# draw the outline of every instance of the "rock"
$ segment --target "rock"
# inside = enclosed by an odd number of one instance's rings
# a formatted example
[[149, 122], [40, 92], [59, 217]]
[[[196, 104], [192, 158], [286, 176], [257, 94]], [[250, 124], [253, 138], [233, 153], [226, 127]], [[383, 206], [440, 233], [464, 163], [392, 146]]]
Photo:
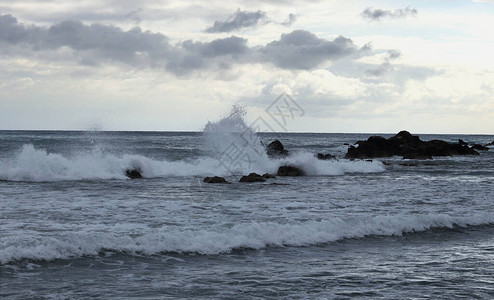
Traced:
[[379, 157], [402, 156], [403, 158], [416, 159], [430, 159], [434, 156], [470, 155], [479, 155], [476, 151], [472, 149], [465, 144], [455, 143], [449, 143], [441, 140], [423, 141], [417, 136], [412, 135], [406, 131], [401, 131], [396, 135], [388, 139], [378, 136], [371, 136], [365, 141], [357, 141], [358, 147], [350, 146], [345, 157], [350, 159], [355, 158], [362, 159]]
[[246, 176], [242, 176], [239, 182], [245, 182], [249, 183], [256, 182], [264, 182], [267, 180], [260, 175], [256, 173], [250, 173], [250, 174]]
[[275, 140], [269, 144], [266, 148], [266, 152], [269, 157], [283, 157], [289, 155], [289, 153], [288, 151], [284, 149], [284, 147], [280, 141], [279, 140]]
[[494, 146], [494, 141], [491, 142], [485, 145], [486, 146]]
[[329, 160], [336, 159], [336, 157], [332, 155], [328, 154], [318, 153], [314, 156], [318, 159], [321, 160]]
[[226, 179], [222, 177], [216, 176], [212, 176], [214, 177], [205, 177], [203, 181], [203, 182], [208, 183], [217, 183], [224, 184], [228, 184], [231, 182], [226, 181]]
[[141, 172], [142, 171], [138, 168], [133, 168], [131, 169], [127, 169], [125, 172], [125, 174], [128, 178], [133, 179], [139, 179], [143, 178]]
[[475, 150], [487, 151], [490, 149], [487, 147], [479, 144], [475, 144], [470, 147]]
[[277, 177], [273, 175], [268, 173], [266, 173], [261, 176], [266, 179], [276, 178]]
[[461, 139], [459, 139], [458, 142], [460, 145], [466, 145], [468, 144]]
[[279, 176], [304, 176], [305, 174], [306, 173], [302, 170], [296, 167], [290, 166], [280, 166], [277, 172], [278, 177]]

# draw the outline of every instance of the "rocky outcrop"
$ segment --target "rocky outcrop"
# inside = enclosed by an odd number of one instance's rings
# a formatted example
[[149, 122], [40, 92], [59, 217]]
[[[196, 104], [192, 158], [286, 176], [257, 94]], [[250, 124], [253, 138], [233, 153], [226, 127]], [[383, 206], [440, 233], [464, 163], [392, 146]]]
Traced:
[[423, 159], [429, 159], [433, 156], [475, 155], [479, 155], [476, 151], [467, 146], [466, 143], [450, 143], [440, 140], [422, 141], [418, 136], [414, 136], [406, 131], [401, 131], [396, 135], [387, 139], [380, 136], [371, 136], [365, 141], [357, 141], [358, 147], [350, 146], [345, 158], [356, 158], [360, 159], [381, 157], [400, 156], [404, 158]]
[[275, 140], [269, 144], [266, 148], [266, 152], [268, 156], [273, 158], [280, 157], [284, 157], [288, 155], [289, 155], [289, 151], [285, 149], [282, 143], [278, 140]]
[[315, 156], [317, 159], [322, 160], [331, 160], [336, 159], [336, 157], [330, 154], [317, 153]]
[[486, 146], [485, 146], [478, 144], [473, 144], [471, 147], [472, 149], [477, 150], [483, 151], [487, 151], [490, 149]]
[[277, 172], [278, 177], [279, 176], [304, 176], [305, 174], [306, 173], [302, 170], [296, 167], [292, 166], [280, 166]]
[[267, 180], [260, 175], [256, 173], [250, 173], [250, 174], [246, 176], [242, 176], [239, 182], [245, 182], [249, 183], [256, 182], [264, 182]]
[[266, 173], [262, 175], [263, 178], [268, 179], [276, 178], [276, 176], [268, 173]]
[[208, 183], [215, 183], [224, 184], [228, 184], [231, 182], [225, 181], [227, 180], [223, 177], [215, 176], [211, 177], [205, 177], [203, 181], [203, 182]]
[[142, 171], [138, 168], [133, 168], [131, 169], [127, 169], [125, 172], [125, 174], [128, 178], [133, 179], [139, 179], [143, 178], [141, 172]]

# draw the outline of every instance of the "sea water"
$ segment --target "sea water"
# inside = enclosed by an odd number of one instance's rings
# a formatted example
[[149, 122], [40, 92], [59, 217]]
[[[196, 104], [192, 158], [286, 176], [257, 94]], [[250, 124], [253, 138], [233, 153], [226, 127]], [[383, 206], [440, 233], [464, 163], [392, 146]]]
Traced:
[[[248, 145], [253, 158], [246, 164], [237, 164], [235, 170], [226, 168], [222, 150], [238, 141], [239, 119], [206, 124], [204, 132], [6, 131], [0, 131], [0, 298], [14, 299], [73, 298], [269, 298], [494, 298], [494, 150], [481, 152], [479, 156], [443, 157], [420, 161], [407, 161], [397, 157], [369, 160], [347, 160], [343, 158], [349, 145], [366, 138], [371, 134], [258, 133], [259, 139], [265, 145], [277, 137], [292, 154], [285, 158], [269, 158], [258, 150], [263, 146]], [[281, 165], [292, 165], [304, 169], [306, 177], [278, 177], [262, 183], [238, 183], [239, 178], [251, 172], [274, 173]], [[485, 144], [494, 140], [494, 136], [454, 135], [419, 135], [424, 140], [439, 139], [454, 142], [461, 138], [467, 142]], [[224, 176], [231, 184], [204, 184], [202, 178], [213, 175]], [[144, 179], [131, 180], [125, 176], [125, 169], [140, 169]], [[336, 155], [336, 160], [318, 161], [313, 155], [318, 152]]]

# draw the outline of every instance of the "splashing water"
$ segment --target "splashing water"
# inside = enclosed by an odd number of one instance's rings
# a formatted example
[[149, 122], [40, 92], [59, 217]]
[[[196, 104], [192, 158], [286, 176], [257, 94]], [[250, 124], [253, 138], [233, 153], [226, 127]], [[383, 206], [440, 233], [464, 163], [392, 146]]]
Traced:
[[206, 145], [214, 156], [219, 162], [222, 167], [227, 169], [233, 173], [240, 172], [250, 169], [259, 169], [259, 167], [267, 164], [269, 160], [257, 134], [253, 129], [247, 126], [245, 122], [246, 110], [244, 106], [238, 105], [234, 105], [230, 113], [225, 117], [216, 122], [208, 122], [204, 129], [204, 134], [206, 138]]

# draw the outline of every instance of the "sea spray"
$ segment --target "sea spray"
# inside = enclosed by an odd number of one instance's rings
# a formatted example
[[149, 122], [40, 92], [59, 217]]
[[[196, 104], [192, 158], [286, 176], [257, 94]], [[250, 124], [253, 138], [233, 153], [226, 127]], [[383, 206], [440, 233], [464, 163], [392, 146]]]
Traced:
[[246, 109], [240, 105], [234, 105], [230, 113], [226, 116], [215, 122], [208, 122], [203, 131], [206, 138], [206, 146], [212, 154], [212, 156], [218, 160], [219, 166], [231, 173], [236, 173], [240, 174], [251, 171], [261, 171], [263, 166], [267, 165], [269, 160], [262, 145], [259, 137], [256, 132], [245, 123]]
[[[128, 179], [125, 175], [125, 170], [136, 168], [141, 170], [143, 178], [155, 178], [176, 177], [244, 175], [251, 172], [264, 173], [275, 173], [280, 165], [294, 165], [304, 170], [307, 175], [342, 175], [346, 173], [358, 173], [381, 172], [385, 170], [383, 164], [376, 160], [371, 162], [363, 161], [336, 160], [322, 161], [314, 157], [314, 153], [299, 151], [292, 151], [292, 156], [276, 159], [271, 159], [267, 156], [257, 133], [245, 123], [246, 109], [236, 104], [228, 115], [215, 122], [208, 122], [203, 131], [206, 154], [192, 159], [186, 156], [179, 160], [164, 158], [159, 159], [147, 157], [145, 153], [141, 154], [127, 153], [119, 147], [119, 154], [113, 153], [106, 144], [102, 145], [99, 141], [86, 150], [78, 150], [73, 153], [54, 153], [44, 149], [39, 149], [30, 144], [24, 144], [13, 157], [7, 157], [0, 158], [0, 180], [17, 181], [39, 181]], [[106, 133], [98, 133], [98, 138]], [[121, 143], [117, 138], [113, 143]]]

